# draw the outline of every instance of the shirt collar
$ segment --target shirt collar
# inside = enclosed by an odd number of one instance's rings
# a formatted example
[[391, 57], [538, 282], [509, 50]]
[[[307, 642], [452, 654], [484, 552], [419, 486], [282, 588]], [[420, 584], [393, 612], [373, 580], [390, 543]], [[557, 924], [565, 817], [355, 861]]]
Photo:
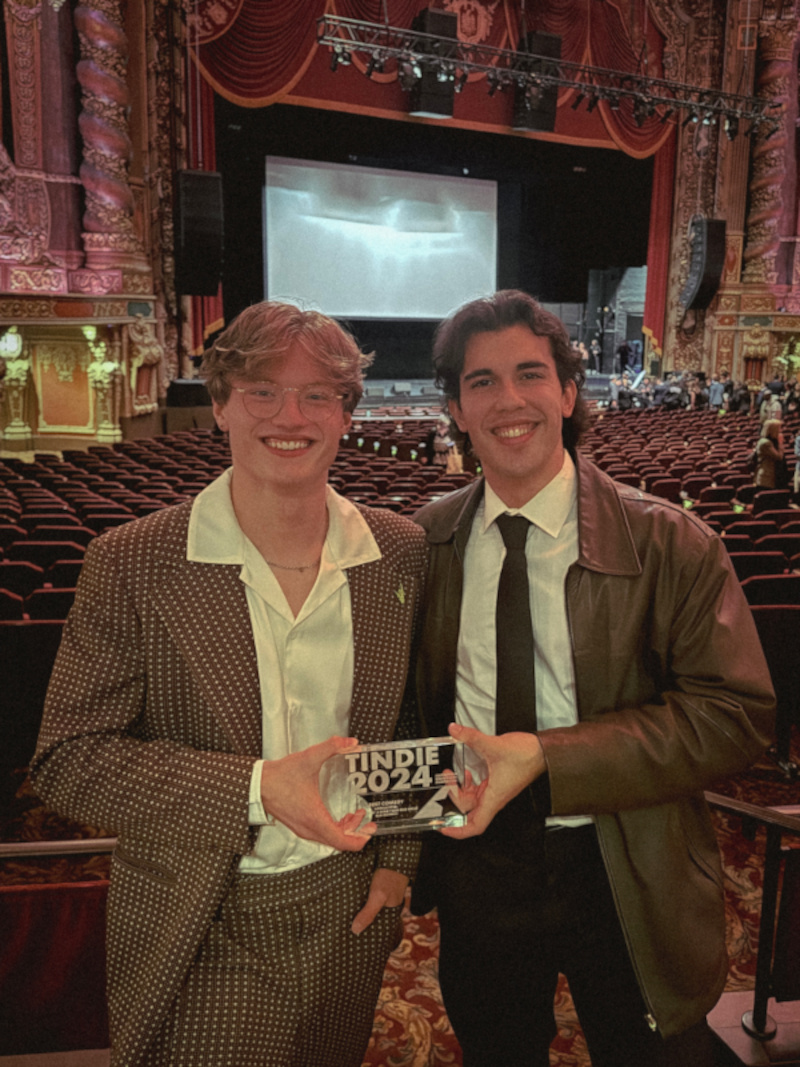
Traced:
[[520, 508], [508, 508], [487, 482], [485, 488], [483, 520], [484, 533], [498, 516], [504, 513], [515, 515], [520, 514], [552, 537], [557, 538], [577, 503], [577, 488], [575, 466], [571, 457], [565, 448], [562, 466], [558, 474], [541, 490]]
[[[230, 468], [208, 486], [195, 498], [189, 523], [187, 541], [187, 561], [220, 564], [244, 564], [246, 552], [246, 539], [237, 521], [231, 498], [230, 487], [233, 468]], [[367, 522], [356, 507], [328, 486], [326, 500], [329, 517], [329, 527], [324, 552], [341, 570], [380, 559], [381, 552]]]

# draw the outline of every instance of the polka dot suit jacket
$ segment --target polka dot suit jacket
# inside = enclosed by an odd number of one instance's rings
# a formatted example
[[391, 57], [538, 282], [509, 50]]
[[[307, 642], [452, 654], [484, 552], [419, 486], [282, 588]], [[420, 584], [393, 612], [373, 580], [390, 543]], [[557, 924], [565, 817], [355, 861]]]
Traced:
[[[32, 772], [34, 786], [45, 801], [60, 813], [118, 835], [108, 907], [109, 1006], [115, 1066], [134, 1067], [141, 1059], [181, 985], [187, 969], [224, 894], [240, 855], [251, 848], [255, 831], [248, 826], [248, 792], [253, 761], [261, 756], [261, 707], [255, 649], [240, 566], [190, 562], [185, 558], [190, 502], [119, 527], [90, 544], [52, 677]], [[408, 520], [387, 511], [361, 509], [383, 554], [381, 560], [349, 569], [354, 635], [354, 679], [350, 731], [365, 744], [419, 734], [407, 697], [407, 668], [415, 634], [426, 555], [424, 531]], [[417, 860], [416, 837], [379, 838], [375, 863], [412, 873]]]

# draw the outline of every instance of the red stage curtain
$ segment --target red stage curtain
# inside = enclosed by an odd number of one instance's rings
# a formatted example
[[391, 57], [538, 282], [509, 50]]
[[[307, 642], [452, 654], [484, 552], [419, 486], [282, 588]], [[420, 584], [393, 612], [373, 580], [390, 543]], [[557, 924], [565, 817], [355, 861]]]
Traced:
[[0, 887], [0, 928], [3, 932], [3, 944], [0, 953], [0, 1055], [11, 1055], [109, 1047], [106, 1008], [105, 967], [105, 913], [108, 881]]
[[646, 297], [643, 324], [643, 333], [648, 336], [657, 355], [661, 356], [663, 347], [669, 270], [669, 257], [675, 172], [676, 144], [677, 137], [673, 136], [664, 144], [656, 155], [654, 164], [648, 248]]
[[[192, 78], [190, 91], [193, 95], [191, 100], [190, 111], [193, 120], [189, 163], [190, 169], [214, 171], [216, 166], [214, 111], [214, 91], [203, 77]], [[191, 355], [202, 355], [206, 339], [224, 325], [222, 292], [221, 285], [214, 297], [191, 296], [192, 314]]]

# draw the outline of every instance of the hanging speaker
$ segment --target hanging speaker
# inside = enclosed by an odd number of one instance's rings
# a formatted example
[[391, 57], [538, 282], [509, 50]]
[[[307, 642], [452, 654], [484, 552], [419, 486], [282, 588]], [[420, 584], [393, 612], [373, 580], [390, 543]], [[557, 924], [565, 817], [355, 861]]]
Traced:
[[[515, 129], [551, 132], [555, 127], [558, 86], [540, 88], [530, 83], [526, 87], [518, 86], [515, 91], [512, 125]], [[520, 41], [518, 52], [525, 53], [560, 61], [562, 40], [560, 36], [554, 34], [530, 32]], [[530, 69], [535, 75], [537, 69], [546, 71], [548, 64], [533, 60]]]
[[[411, 90], [409, 114], [417, 116], [432, 117], [452, 117], [454, 102], [454, 76], [452, 72], [447, 77], [442, 69], [442, 79], [436, 69], [423, 66], [420, 77]], [[412, 22], [412, 29], [421, 33], [434, 35], [438, 37], [457, 39], [458, 17], [456, 13], [438, 9], [425, 8], [416, 15]], [[434, 54], [432, 42], [422, 42], [419, 50]]]
[[184, 170], [177, 172], [175, 188], [176, 199], [175, 222], [175, 281], [178, 292], [183, 295], [216, 296], [221, 279], [224, 237], [222, 179], [220, 173], [200, 171]]
[[686, 309], [706, 309], [719, 288], [725, 261], [726, 225], [724, 220], [707, 219], [700, 215], [695, 215], [691, 221], [689, 234], [690, 250], [689, 272], [679, 298], [681, 305]]

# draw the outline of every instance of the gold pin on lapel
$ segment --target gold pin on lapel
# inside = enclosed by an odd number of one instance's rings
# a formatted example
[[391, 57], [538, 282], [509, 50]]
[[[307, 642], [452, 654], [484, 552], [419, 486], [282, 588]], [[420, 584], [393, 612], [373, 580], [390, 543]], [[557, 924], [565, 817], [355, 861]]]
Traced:
[[404, 588], [402, 582], [396, 592], [396, 595], [401, 605], [405, 605], [405, 593]]

